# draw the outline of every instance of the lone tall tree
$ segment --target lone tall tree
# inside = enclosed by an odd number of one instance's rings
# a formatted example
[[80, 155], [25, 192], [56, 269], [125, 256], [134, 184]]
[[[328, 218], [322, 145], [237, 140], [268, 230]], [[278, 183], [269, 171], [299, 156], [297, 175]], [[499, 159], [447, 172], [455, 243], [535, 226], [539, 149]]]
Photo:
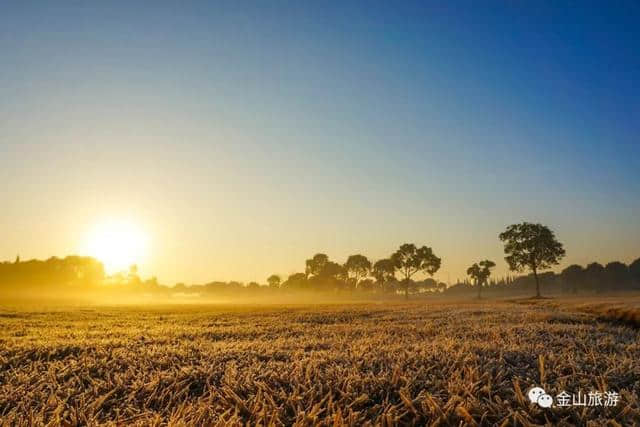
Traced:
[[431, 248], [425, 246], [418, 248], [413, 244], [404, 244], [390, 257], [394, 265], [400, 273], [402, 277], [401, 283], [405, 292], [405, 299], [408, 299], [408, 291], [411, 278], [414, 274], [420, 272], [432, 275], [440, 269], [441, 259], [434, 254]]
[[528, 269], [532, 271], [534, 275], [536, 286], [536, 297], [540, 298], [540, 289], [538, 275], [538, 271], [550, 268], [553, 265], [557, 265], [560, 259], [566, 254], [562, 244], [556, 238], [552, 230], [541, 224], [536, 224], [524, 222], [519, 224], [514, 224], [507, 227], [506, 231], [499, 235], [500, 240], [506, 243], [504, 249], [506, 255], [505, 259], [512, 271], [522, 271]]
[[474, 280], [478, 293], [478, 298], [481, 299], [481, 292], [482, 288], [486, 283], [491, 274], [491, 268], [495, 267], [496, 264], [492, 261], [488, 260], [484, 260], [479, 263], [475, 263], [467, 269], [467, 274]]

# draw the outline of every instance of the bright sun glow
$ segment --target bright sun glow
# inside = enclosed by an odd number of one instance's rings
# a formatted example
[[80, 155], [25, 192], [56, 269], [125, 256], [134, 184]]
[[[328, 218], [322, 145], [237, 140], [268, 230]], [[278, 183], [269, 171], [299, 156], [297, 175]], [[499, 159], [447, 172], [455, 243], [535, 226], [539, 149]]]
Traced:
[[112, 273], [128, 269], [133, 264], [137, 264], [141, 263], [146, 255], [148, 246], [148, 238], [141, 228], [130, 222], [124, 221], [108, 221], [97, 225], [88, 236], [87, 247], [88, 255], [92, 256], [100, 260], [108, 273]]

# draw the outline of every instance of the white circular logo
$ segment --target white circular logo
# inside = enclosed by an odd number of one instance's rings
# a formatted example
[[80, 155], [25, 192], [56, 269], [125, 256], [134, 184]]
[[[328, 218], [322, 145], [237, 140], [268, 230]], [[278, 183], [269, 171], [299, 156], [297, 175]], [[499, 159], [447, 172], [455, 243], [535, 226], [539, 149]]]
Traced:
[[553, 399], [550, 395], [546, 394], [543, 394], [538, 398], [537, 402], [540, 407], [545, 408], [549, 408], [551, 407], [553, 403]]
[[531, 403], [537, 403], [540, 396], [545, 395], [545, 390], [539, 387], [532, 387], [528, 392], [528, 397]]

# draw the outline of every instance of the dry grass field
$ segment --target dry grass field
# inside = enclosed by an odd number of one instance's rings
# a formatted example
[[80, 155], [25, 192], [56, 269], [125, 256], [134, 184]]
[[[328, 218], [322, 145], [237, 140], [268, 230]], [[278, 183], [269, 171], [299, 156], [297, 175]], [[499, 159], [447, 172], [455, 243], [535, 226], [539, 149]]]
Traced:
[[[402, 305], [366, 304], [311, 306], [166, 306], [54, 309], [41, 311], [5, 308], [0, 311], [0, 417], [2, 425], [346, 425], [632, 425], [640, 422], [640, 332], [634, 318], [638, 298], [598, 301], [588, 300], [559, 300], [441, 303], [416, 302]], [[566, 391], [614, 390], [621, 394], [617, 406], [540, 408], [526, 399], [527, 388], [541, 385], [551, 396]]]

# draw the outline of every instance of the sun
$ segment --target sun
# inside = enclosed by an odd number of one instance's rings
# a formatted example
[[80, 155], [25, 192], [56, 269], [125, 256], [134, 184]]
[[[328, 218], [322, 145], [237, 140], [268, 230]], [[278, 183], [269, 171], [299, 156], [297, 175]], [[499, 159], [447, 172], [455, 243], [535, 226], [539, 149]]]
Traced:
[[88, 255], [95, 257], [102, 262], [108, 274], [128, 269], [133, 264], [138, 264], [142, 262], [147, 254], [148, 246], [148, 237], [141, 227], [132, 222], [124, 220], [111, 220], [98, 223], [89, 234], [87, 240], [87, 249]]

